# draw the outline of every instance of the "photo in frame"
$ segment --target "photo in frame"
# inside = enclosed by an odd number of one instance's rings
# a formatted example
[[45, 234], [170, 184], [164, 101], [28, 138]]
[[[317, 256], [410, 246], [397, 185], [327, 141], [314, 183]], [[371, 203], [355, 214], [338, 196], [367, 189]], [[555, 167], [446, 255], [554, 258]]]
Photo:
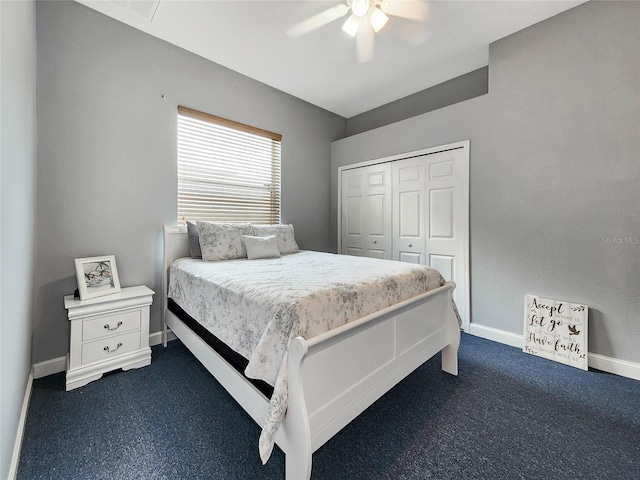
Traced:
[[96, 297], [118, 293], [121, 291], [114, 255], [101, 256], [75, 259], [75, 267], [80, 299], [84, 300]]

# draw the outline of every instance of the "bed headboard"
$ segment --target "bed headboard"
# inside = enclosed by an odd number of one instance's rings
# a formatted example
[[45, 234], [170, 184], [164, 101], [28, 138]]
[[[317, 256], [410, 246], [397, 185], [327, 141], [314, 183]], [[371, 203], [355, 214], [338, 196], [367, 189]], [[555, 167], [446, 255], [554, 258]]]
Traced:
[[172, 226], [164, 225], [163, 232], [163, 255], [162, 286], [163, 290], [162, 301], [162, 319], [164, 323], [167, 305], [167, 295], [169, 275], [169, 268], [171, 264], [175, 259], [190, 256], [189, 242], [186, 225], [178, 226]]

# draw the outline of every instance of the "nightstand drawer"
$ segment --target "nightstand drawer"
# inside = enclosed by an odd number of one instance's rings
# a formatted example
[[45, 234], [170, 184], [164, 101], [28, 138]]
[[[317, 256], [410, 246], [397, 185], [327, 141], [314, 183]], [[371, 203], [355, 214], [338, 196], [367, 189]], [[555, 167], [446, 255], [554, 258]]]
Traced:
[[90, 363], [109, 359], [127, 353], [137, 350], [141, 348], [141, 339], [140, 330], [128, 333], [111, 337], [88, 343], [82, 345], [81, 362], [84, 365]]
[[140, 329], [141, 323], [141, 310], [134, 310], [118, 314], [106, 315], [92, 319], [83, 321], [82, 326], [82, 338], [83, 342], [129, 331]]

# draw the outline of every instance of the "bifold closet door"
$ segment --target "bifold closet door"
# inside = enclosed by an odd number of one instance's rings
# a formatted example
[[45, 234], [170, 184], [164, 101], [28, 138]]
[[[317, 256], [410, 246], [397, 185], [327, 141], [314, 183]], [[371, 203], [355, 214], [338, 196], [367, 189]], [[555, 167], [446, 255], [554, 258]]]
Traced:
[[468, 255], [469, 225], [469, 142], [459, 143], [412, 152], [402, 159], [384, 161], [379, 164], [341, 170], [340, 215], [340, 253], [390, 259], [431, 266], [440, 272], [446, 280], [454, 281], [456, 285], [453, 295], [465, 329], [468, 332], [470, 311], [469, 292], [469, 260]]
[[391, 210], [391, 166], [387, 163], [342, 171], [341, 226], [342, 253], [379, 258], [392, 259], [391, 247], [392, 241]]
[[468, 152], [461, 148], [435, 153], [425, 157], [425, 170], [426, 188], [425, 192], [427, 225], [426, 234], [427, 265], [439, 271], [445, 279], [455, 282], [454, 299], [462, 319], [468, 319], [467, 304], [468, 283], [467, 272], [468, 205]]
[[392, 241], [393, 259], [418, 264], [426, 264], [426, 252], [425, 237], [427, 216], [426, 212], [425, 187], [425, 162], [423, 158], [399, 160], [392, 163], [392, 181], [393, 237]]

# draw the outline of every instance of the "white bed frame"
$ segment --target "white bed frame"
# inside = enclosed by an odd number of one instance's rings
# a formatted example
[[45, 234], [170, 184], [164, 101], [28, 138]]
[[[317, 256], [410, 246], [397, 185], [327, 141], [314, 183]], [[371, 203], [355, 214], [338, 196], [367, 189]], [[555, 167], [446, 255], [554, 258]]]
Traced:
[[[290, 343], [288, 373], [288, 409], [284, 420], [276, 436], [276, 443], [286, 455], [285, 474], [287, 480], [301, 480], [310, 478], [314, 452], [386, 392], [438, 352], [442, 351], [442, 370], [457, 376], [458, 366], [457, 352], [460, 340], [460, 328], [453, 308], [452, 295], [455, 284], [448, 281], [444, 286], [352, 322], [308, 340], [298, 336]], [[270, 401], [167, 308], [168, 269], [174, 259], [190, 256], [186, 226], [173, 227], [164, 225], [163, 306], [163, 340], [166, 347], [167, 326], [213, 375], [260, 427], [262, 427]]]

